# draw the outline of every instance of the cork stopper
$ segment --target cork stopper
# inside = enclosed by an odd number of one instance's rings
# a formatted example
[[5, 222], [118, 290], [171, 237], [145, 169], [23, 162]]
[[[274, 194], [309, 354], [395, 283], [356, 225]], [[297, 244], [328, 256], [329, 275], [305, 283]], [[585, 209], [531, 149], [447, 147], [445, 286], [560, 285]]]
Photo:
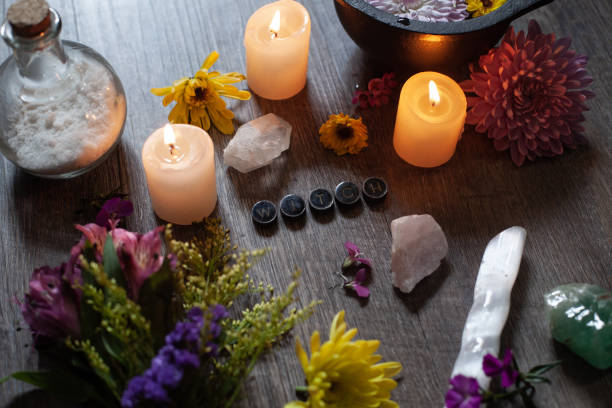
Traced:
[[48, 3], [44, 0], [19, 0], [10, 6], [7, 12], [7, 18], [13, 29], [16, 35], [23, 37], [34, 37], [44, 32], [49, 26], [51, 21], [50, 9]]

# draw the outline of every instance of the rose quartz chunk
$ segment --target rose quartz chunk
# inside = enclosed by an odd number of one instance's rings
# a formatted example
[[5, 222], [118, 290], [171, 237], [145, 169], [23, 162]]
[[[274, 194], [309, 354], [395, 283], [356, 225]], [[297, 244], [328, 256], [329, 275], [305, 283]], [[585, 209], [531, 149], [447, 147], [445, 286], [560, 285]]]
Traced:
[[404, 293], [409, 293], [421, 280], [435, 271], [439, 267], [441, 260], [448, 254], [448, 244], [444, 233], [439, 225], [431, 215], [410, 215], [393, 220], [391, 224], [391, 231], [393, 240], [391, 265], [393, 285], [397, 287]]

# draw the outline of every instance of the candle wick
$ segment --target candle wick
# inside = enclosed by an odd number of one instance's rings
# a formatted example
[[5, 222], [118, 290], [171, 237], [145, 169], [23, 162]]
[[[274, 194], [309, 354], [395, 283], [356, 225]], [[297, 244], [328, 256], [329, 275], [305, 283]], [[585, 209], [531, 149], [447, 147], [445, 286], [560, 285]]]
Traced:
[[173, 156], [177, 154], [177, 152], [174, 144], [169, 144], [170, 150], [170, 155]]
[[278, 33], [276, 31], [272, 31], [271, 29], [272, 36], [271, 37], [272, 39], [276, 39], [278, 37]]

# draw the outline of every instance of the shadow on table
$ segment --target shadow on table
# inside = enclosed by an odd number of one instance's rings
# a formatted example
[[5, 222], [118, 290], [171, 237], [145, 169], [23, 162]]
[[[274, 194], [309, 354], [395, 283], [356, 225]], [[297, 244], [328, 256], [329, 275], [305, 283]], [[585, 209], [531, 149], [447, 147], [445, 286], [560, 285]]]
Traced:
[[34, 390], [22, 394], [14, 398], [5, 408], [75, 408], [76, 406], [72, 405], [68, 405], [64, 402], [60, 402], [44, 391], [38, 390]]
[[558, 359], [563, 361], [561, 365], [564, 375], [568, 376], [575, 382], [581, 385], [587, 385], [596, 383], [608, 375], [612, 374], [612, 368], [605, 370], [600, 370], [593, 367], [580, 357], [574, 353], [564, 345], [556, 341], [551, 340]]
[[434, 272], [419, 282], [411, 292], [407, 293], [403, 293], [396, 287], [393, 288], [396, 295], [408, 309], [413, 313], [417, 313], [430, 299], [434, 298], [438, 291], [450, 274], [452, 269], [451, 265], [445, 260], [443, 260], [439, 268]]
[[16, 169], [11, 180], [7, 176], [7, 182], [12, 184], [12, 202], [8, 204], [13, 216], [10, 220], [20, 230], [27, 243], [37, 246], [44, 242], [45, 247], [54, 246], [63, 250], [68, 250], [67, 241], [77, 240], [78, 234], [72, 232], [74, 224], [82, 224], [92, 222], [97, 212], [91, 202], [113, 193], [129, 193], [128, 181], [121, 174], [120, 161], [125, 161], [126, 152], [123, 145], [119, 144], [117, 148], [105, 162], [90, 172], [75, 178], [66, 180], [54, 180], [38, 178]]

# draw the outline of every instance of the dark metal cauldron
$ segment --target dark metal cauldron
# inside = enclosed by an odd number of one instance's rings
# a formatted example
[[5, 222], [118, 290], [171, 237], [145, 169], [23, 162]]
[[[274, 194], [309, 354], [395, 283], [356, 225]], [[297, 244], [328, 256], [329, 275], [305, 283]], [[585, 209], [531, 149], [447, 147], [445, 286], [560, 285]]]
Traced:
[[553, 0], [509, 0], [500, 8], [484, 16], [457, 22], [439, 22], [433, 23], [401, 19], [394, 15], [375, 8], [364, 0], [334, 0], [337, 14], [346, 32], [365, 52], [373, 56], [416, 71], [428, 70], [453, 71], [484, 54], [498, 42], [505, 33], [512, 20]]

